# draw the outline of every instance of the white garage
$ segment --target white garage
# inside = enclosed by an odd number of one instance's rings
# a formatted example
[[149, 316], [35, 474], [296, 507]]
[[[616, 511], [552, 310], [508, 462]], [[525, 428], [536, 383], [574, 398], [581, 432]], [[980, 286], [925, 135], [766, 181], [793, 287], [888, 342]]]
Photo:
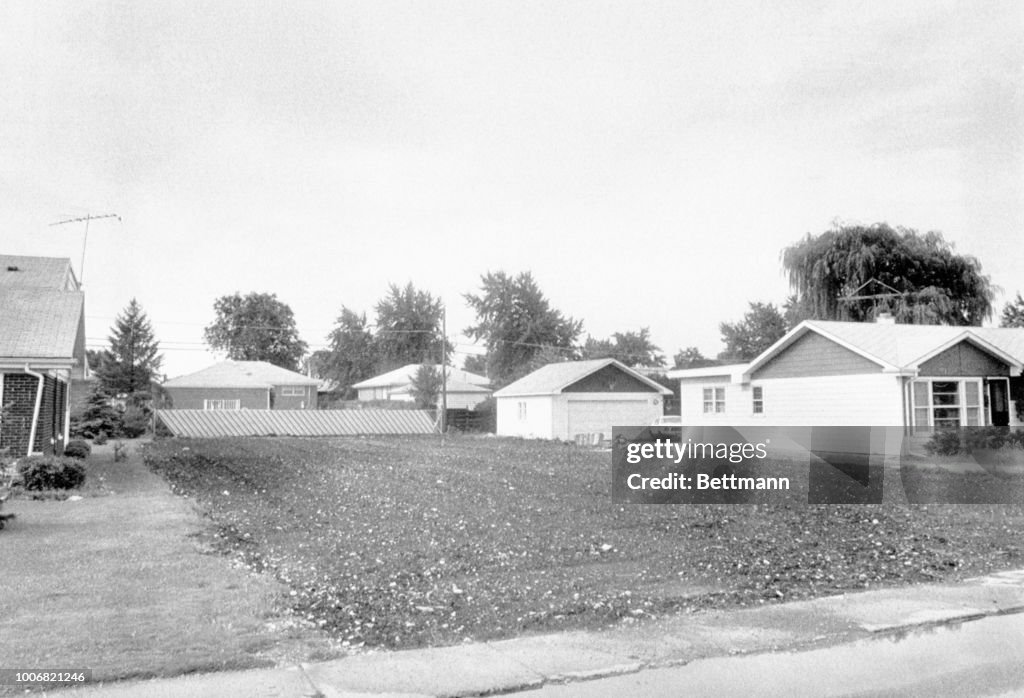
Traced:
[[496, 392], [497, 412], [497, 431], [499, 435], [549, 439], [574, 440], [581, 434], [591, 436], [599, 433], [603, 439], [610, 438], [613, 426], [648, 425], [663, 414], [665, 396], [671, 394], [670, 390], [613, 359], [595, 360], [549, 364]]

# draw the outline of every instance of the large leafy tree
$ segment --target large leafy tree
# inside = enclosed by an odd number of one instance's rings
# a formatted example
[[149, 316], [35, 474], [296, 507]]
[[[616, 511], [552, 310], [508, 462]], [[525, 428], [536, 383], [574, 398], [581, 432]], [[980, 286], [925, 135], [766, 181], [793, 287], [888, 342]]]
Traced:
[[[406, 364], [428, 362], [440, 363], [443, 358], [442, 341], [448, 342], [443, 338], [441, 329], [444, 310], [442, 299], [433, 297], [429, 292], [418, 290], [410, 283], [403, 288], [393, 284], [389, 286], [388, 294], [376, 304], [377, 317], [375, 339], [378, 371], [386, 371]], [[449, 343], [447, 347], [449, 354], [452, 348]]]
[[993, 293], [989, 278], [981, 273], [981, 265], [974, 257], [956, 254], [939, 232], [919, 233], [911, 229], [893, 228], [883, 223], [870, 226], [844, 226], [815, 236], [807, 235], [803, 240], [782, 250], [782, 263], [796, 297], [786, 310], [793, 313], [791, 320], [801, 316], [814, 319], [864, 321], [872, 320], [878, 312], [891, 312], [901, 323], [965, 325], [978, 325], [992, 314]]
[[467, 335], [486, 344], [488, 360], [488, 376], [498, 385], [505, 385], [530, 371], [534, 358], [546, 349], [563, 360], [575, 358], [575, 346], [582, 329], [582, 322], [566, 316], [552, 307], [529, 272], [512, 276], [501, 271], [485, 273], [481, 278], [481, 292], [463, 294], [467, 304], [476, 313], [477, 323], [466, 330]]
[[320, 377], [334, 380], [341, 391], [348, 394], [352, 385], [373, 375], [377, 364], [377, 359], [373, 336], [368, 327], [365, 313], [361, 314], [343, 306], [335, 325], [327, 338], [329, 346], [319, 365]]
[[614, 358], [628, 366], [636, 366], [659, 367], [665, 366], [666, 361], [659, 347], [653, 344], [649, 332], [649, 328], [642, 328], [637, 332], [614, 333], [610, 339], [600, 340], [592, 337], [588, 337], [582, 349], [582, 355], [584, 359]]
[[741, 321], [734, 323], [721, 323], [720, 328], [725, 349], [719, 357], [723, 360], [750, 361], [781, 338], [786, 333], [786, 322], [779, 310], [772, 303], [751, 302], [750, 308]]
[[1024, 299], [1018, 291], [1014, 300], [1005, 304], [1000, 317], [1000, 326], [1006, 328], [1024, 328]]
[[697, 347], [691, 346], [677, 352], [673, 358], [673, 366], [677, 369], [698, 368], [720, 364], [718, 360], [705, 357]]
[[239, 293], [220, 297], [214, 302], [215, 321], [205, 328], [204, 335], [207, 343], [213, 350], [225, 352], [228, 358], [234, 360], [265, 361], [290, 370], [296, 370], [307, 348], [306, 343], [299, 338], [293, 312], [287, 304], [279, 300], [275, 294], [253, 292], [243, 296]]
[[133, 298], [126, 307], [116, 318], [108, 339], [110, 347], [94, 358], [98, 358], [98, 365], [95, 372], [102, 392], [107, 395], [128, 395], [136, 401], [148, 402], [152, 394], [151, 386], [162, 363], [162, 357], [150, 323], [140, 304]]

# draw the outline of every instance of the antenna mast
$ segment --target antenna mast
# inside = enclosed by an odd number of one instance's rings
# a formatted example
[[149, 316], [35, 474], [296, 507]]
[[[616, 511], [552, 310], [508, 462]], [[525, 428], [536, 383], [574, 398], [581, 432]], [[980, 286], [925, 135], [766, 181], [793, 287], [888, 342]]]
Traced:
[[85, 230], [83, 238], [83, 242], [80, 266], [79, 284], [84, 287], [84, 266], [86, 247], [90, 221], [99, 219], [116, 218], [120, 223], [121, 219], [120, 215], [113, 213], [94, 215], [88, 214], [83, 217], [74, 218], [51, 223], [50, 227], [72, 223], [85, 222]]

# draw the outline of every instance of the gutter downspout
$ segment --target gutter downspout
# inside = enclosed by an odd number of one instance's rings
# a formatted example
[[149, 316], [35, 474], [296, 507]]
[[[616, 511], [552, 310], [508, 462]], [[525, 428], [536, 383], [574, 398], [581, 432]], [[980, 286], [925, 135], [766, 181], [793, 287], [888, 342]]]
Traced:
[[38, 380], [37, 390], [32, 422], [30, 429], [30, 437], [26, 456], [31, 456], [33, 452], [35, 438], [37, 430], [38, 421], [44, 385], [44, 377], [42, 374], [35, 372], [30, 369], [29, 364], [26, 364], [24, 368], [25, 373], [34, 377]]
[[65, 387], [65, 408], [63, 436], [63, 441], [62, 448], [68, 444], [70, 437], [70, 407], [71, 377], [72, 373], [69, 369], [67, 383]]

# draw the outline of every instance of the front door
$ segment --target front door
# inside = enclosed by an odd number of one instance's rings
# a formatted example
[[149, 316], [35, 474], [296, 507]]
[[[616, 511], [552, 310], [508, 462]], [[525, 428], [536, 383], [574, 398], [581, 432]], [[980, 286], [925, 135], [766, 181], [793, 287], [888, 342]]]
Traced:
[[989, 403], [991, 424], [995, 426], [1009, 426], [1009, 408], [1008, 379], [996, 378], [998, 379], [989, 379], [988, 383]]

